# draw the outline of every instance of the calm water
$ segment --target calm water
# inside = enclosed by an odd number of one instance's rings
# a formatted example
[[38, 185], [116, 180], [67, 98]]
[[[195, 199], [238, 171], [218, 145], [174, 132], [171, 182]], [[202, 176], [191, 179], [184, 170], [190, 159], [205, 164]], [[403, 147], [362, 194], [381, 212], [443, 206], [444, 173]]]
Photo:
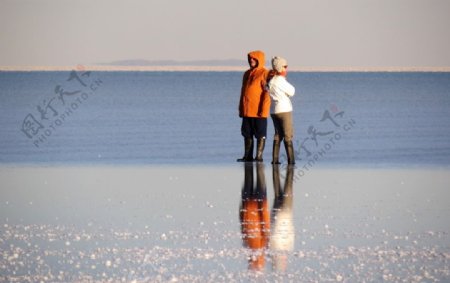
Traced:
[[[272, 126], [269, 122], [269, 141], [265, 155], [266, 162], [241, 164], [234, 161], [242, 155], [243, 145], [237, 113], [241, 74], [235, 72], [40, 72], [2, 72], [0, 76], [0, 164], [5, 165], [16, 164], [21, 166], [0, 166], [1, 193], [0, 202], [0, 281], [45, 282], [121, 281], [126, 282], [341, 282], [398, 282], [449, 281], [449, 205], [450, 125], [450, 73], [291, 73], [288, 78], [299, 90], [294, 100], [297, 159], [297, 168], [289, 173], [287, 168], [270, 166]], [[270, 217], [270, 244], [262, 250], [249, 247], [243, 227], [250, 224], [239, 217], [255, 201], [265, 204], [266, 217]]]
[[[237, 109], [242, 74], [238, 72], [94, 72], [87, 74], [80, 71], [75, 73], [67, 72], [0, 72], [0, 162], [10, 164], [231, 164], [244, 152]], [[430, 166], [447, 167], [450, 163], [450, 73], [290, 73], [288, 78], [296, 87], [297, 93], [293, 101], [297, 159], [300, 166], [324, 166], [415, 167]], [[269, 140], [265, 153], [266, 162], [270, 160], [273, 125], [269, 119]]]

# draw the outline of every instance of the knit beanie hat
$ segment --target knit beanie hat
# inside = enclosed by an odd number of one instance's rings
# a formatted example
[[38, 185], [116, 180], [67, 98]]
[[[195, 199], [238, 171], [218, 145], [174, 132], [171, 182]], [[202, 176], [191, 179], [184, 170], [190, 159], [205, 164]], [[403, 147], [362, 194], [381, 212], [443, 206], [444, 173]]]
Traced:
[[287, 66], [287, 62], [286, 59], [283, 58], [278, 56], [276, 56], [272, 58], [272, 68], [276, 71], [280, 73], [282, 72], [284, 66]]

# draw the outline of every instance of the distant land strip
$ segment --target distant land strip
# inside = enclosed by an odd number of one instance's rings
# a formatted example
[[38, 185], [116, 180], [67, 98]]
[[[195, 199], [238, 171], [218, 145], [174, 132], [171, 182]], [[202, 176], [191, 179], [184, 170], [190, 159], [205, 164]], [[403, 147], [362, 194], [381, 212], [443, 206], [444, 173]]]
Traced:
[[[119, 65], [115, 66], [111, 65], [80, 65], [73, 66], [0, 66], [0, 71], [69, 71], [73, 70], [100, 71], [215, 71], [219, 72], [236, 71], [242, 72], [249, 68], [246, 66], [184, 66], [180, 65], [170, 66], [129, 66]], [[289, 66], [289, 71], [298, 72], [450, 72], [450, 67], [301, 67]]]

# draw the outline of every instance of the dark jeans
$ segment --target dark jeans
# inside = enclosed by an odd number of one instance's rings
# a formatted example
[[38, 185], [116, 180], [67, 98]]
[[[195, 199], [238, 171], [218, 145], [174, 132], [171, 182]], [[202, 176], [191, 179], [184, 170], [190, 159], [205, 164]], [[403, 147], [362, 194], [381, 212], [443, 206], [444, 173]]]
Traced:
[[241, 132], [242, 136], [246, 138], [253, 138], [253, 136], [257, 138], [265, 138], [267, 134], [267, 118], [259, 118], [247, 117], [243, 117], [242, 121]]

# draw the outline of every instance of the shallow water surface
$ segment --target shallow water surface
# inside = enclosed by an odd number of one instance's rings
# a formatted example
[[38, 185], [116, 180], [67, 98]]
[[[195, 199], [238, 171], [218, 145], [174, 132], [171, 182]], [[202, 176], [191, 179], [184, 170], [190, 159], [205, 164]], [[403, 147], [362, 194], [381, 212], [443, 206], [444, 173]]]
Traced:
[[2, 183], [0, 207], [0, 281], [121, 281], [131, 282], [162, 281], [197, 282], [294, 281], [298, 282], [325, 281], [359, 282], [364, 281], [399, 281], [418, 282], [450, 279], [449, 192], [450, 174], [445, 170], [312, 170], [299, 177], [299, 168], [273, 167], [268, 164], [247, 163], [231, 166], [149, 167], [1, 167], [0, 172]]
[[[243, 140], [240, 133], [241, 119], [237, 116], [242, 72], [89, 72], [70, 72], [0, 72], [0, 164], [75, 165], [158, 165], [162, 164], [181, 165], [228, 165], [243, 153]], [[383, 167], [450, 167], [450, 73], [429, 73], [423, 72], [401, 73], [326, 73], [290, 72], [288, 79], [296, 88], [296, 94], [293, 98], [294, 139], [299, 165], [307, 164], [317, 154], [321, 155], [316, 165]], [[274, 132], [272, 122], [269, 118], [267, 137], [271, 140]], [[265, 150], [265, 158], [269, 158], [271, 150]]]

